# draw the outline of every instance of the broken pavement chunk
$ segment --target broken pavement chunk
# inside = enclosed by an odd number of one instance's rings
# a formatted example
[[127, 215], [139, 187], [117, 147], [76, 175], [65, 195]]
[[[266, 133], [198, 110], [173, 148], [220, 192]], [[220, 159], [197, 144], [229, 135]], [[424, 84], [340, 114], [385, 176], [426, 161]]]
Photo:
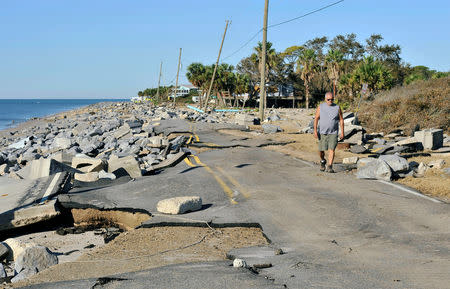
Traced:
[[439, 148], [443, 146], [443, 130], [441, 129], [427, 129], [429, 130], [416, 131], [414, 134], [414, 138], [418, 141], [422, 143], [424, 148], [434, 150]]
[[71, 167], [50, 158], [46, 159], [34, 160], [28, 165], [24, 168], [18, 171], [17, 174], [25, 179], [35, 179], [49, 176], [57, 173], [66, 171], [69, 172], [79, 172], [79, 171]]
[[142, 173], [138, 162], [137, 161], [134, 157], [135, 156], [129, 156], [121, 158], [120, 158], [113, 156], [108, 160], [108, 172], [113, 172], [118, 169], [121, 168], [125, 169], [129, 175], [133, 178], [138, 178], [142, 176]]
[[51, 200], [46, 203], [8, 211], [0, 214], [0, 231], [28, 225], [51, 219], [61, 214], [56, 205], [56, 200]]
[[166, 199], [162, 200], [158, 202], [157, 207], [158, 212], [169, 214], [182, 214], [189, 211], [196, 211], [202, 208], [202, 199], [197, 196], [186, 196], [184, 197], [178, 197]]
[[103, 161], [100, 159], [84, 157], [74, 157], [72, 160], [72, 167], [78, 169], [82, 172], [86, 173], [91, 172], [98, 172], [102, 170], [103, 170]]
[[90, 172], [88, 173], [75, 173], [74, 175], [74, 179], [79, 181], [86, 182], [93, 182], [98, 180], [99, 178], [99, 173], [97, 172]]

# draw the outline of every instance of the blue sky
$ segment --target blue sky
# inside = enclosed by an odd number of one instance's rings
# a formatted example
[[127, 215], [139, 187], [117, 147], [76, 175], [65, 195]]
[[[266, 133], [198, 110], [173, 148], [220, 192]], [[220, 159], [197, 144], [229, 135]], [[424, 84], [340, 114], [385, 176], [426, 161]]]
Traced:
[[[163, 84], [174, 83], [176, 72], [179, 48], [183, 48], [182, 57], [182, 67], [180, 83], [186, 83], [185, 68], [192, 62], [215, 63], [226, 19], [232, 20], [225, 42], [222, 55], [226, 57], [238, 49], [262, 27], [264, 0], [217, 1], [209, 0], [174, 1], [134, 0], [123, 1], [85, 0], [0, 0], [0, 98], [125, 98], [136, 94], [138, 90], [157, 85], [160, 61], [163, 61]], [[385, 44], [399, 44], [402, 49], [402, 59], [413, 65], [425, 65], [433, 69], [444, 71], [450, 70], [450, 1], [362, 0], [346, 0], [340, 4], [293, 22], [269, 29], [268, 40], [274, 43], [274, 48], [279, 52], [292, 45], [300, 45], [311, 38], [325, 36], [332, 38], [339, 34], [356, 33], [361, 43], [373, 33], [382, 34]], [[298, 16], [334, 2], [321, 0], [312, 1], [272, 0], [269, 6], [269, 25]], [[224, 61], [234, 65], [251, 53], [252, 49], [263, 37], [260, 33], [249, 45]]]

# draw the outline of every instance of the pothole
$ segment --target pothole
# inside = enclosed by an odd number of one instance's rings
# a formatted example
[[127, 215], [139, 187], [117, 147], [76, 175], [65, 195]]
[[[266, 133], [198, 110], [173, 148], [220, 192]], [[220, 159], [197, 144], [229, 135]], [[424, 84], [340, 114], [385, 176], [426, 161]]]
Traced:
[[109, 243], [102, 246], [91, 248], [75, 260], [53, 266], [33, 276], [24, 283], [16, 284], [21, 286], [46, 282], [83, 279], [137, 271], [178, 263], [226, 260], [226, 253], [231, 249], [254, 246], [262, 246], [267, 245], [268, 241], [260, 228], [250, 227], [238, 227], [216, 228], [171, 226], [165, 227], [139, 228], [122, 233]]
[[90, 208], [86, 209], [70, 209], [70, 213], [72, 216], [75, 226], [86, 227], [98, 227], [117, 226], [124, 230], [129, 230], [137, 227], [152, 217], [149, 213], [135, 211], [131, 212], [122, 210], [101, 210]]

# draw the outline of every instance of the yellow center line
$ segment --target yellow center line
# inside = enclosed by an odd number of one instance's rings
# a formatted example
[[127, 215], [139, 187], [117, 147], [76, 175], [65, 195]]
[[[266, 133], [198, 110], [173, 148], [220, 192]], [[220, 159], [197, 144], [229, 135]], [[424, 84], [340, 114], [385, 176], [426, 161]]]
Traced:
[[234, 194], [230, 187], [208, 166], [206, 164], [202, 163], [198, 157], [194, 155], [193, 157], [197, 163], [205, 168], [209, 173], [213, 175], [213, 176], [217, 182], [222, 188], [229, 198], [232, 205], [238, 204], [238, 202], [233, 199], [233, 196]]
[[190, 143], [192, 140], [193, 136], [191, 135], [188, 140], [187, 143], [187, 144], [191, 144]]
[[188, 166], [192, 167], [196, 167], [196, 165], [195, 165], [190, 161], [188, 157], [184, 158], [184, 160]]
[[250, 196], [250, 195], [247, 190], [243, 187], [241, 185], [238, 181], [224, 171], [221, 167], [217, 166], [216, 165], [216, 169], [223, 175], [227, 178], [230, 183], [231, 183], [242, 193], [245, 198], [249, 198]]

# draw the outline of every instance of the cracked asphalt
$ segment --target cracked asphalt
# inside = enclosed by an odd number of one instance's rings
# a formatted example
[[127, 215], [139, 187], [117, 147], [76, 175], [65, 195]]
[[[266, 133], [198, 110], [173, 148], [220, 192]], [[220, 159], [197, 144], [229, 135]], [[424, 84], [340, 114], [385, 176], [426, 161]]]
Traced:
[[[450, 211], [447, 203], [436, 203], [378, 181], [358, 180], [352, 174], [344, 172], [333, 174], [323, 173], [313, 164], [261, 148], [266, 143], [250, 139], [241, 139], [216, 132], [224, 126], [195, 124], [184, 121], [168, 122], [161, 121], [159, 129], [163, 134], [186, 133], [192, 135], [193, 147], [211, 143], [210, 150], [194, 154], [174, 167], [166, 169], [158, 174], [141, 178], [113, 186], [78, 191], [57, 197], [63, 206], [71, 208], [128, 209], [140, 210], [152, 213], [154, 217], [144, 223], [143, 228], [167, 224], [186, 225], [206, 223], [212, 226], [260, 226], [275, 248], [281, 248], [286, 254], [261, 257], [261, 263], [271, 262], [272, 267], [260, 270], [259, 275], [252, 274], [249, 270], [230, 268], [227, 262], [209, 262], [171, 266], [115, 276], [124, 280], [110, 283], [121, 287], [136, 288], [319, 288], [449, 288], [450, 280]], [[202, 210], [174, 217], [156, 214], [156, 204], [161, 199], [187, 195], [197, 195], [202, 197], [204, 205]], [[48, 284], [40, 284], [38, 288], [84, 288], [95, 285], [98, 279]]]

